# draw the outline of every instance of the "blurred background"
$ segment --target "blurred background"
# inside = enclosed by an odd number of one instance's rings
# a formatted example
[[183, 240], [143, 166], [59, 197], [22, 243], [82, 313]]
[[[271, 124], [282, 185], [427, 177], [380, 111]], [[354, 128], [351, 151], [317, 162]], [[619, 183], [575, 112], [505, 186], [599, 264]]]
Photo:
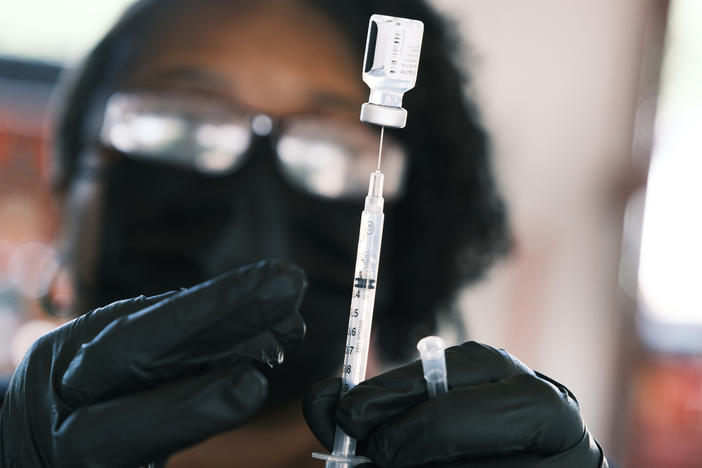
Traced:
[[[433, 5], [453, 18], [466, 41], [462, 59], [473, 76], [467, 92], [478, 102], [492, 139], [496, 172], [509, 206], [517, 246], [512, 255], [493, 268], [484, 280], [466, 289], [460, 300], [469, 337], [510, 351], [530, 366], [544, 372], [575, 390], [590, 428], [621, 467], [702, 467], [702, 297], [698, 291], [702, 261], [702, 44], [702, 3], [698, 0], [470, 0], [432, 0]], [[48, 318], [38, 304], [59, 267], [55, 242], [60, 218], [51, 199], [45, 150], [51, 91], [63, 69], [73, 66], [132, 0], [0, 1], [0, 173], [0, 373], [10, 373], [30, 342], [59, 322]], [[444, 336], [462, 336], [446, 323]]]

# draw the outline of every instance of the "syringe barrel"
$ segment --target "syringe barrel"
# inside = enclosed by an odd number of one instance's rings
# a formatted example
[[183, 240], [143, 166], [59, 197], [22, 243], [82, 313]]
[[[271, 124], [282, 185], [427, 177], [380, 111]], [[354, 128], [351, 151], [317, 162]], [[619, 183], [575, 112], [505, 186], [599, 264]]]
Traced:
[[371, 208], [362, 210], [357, 255], [355, 267], [344, 363], [342, 370], [342, 397], [352, 388], [365, 378], [367, 360], [374, 306], [375, 293], [377, 285], [378, 269], [384, 219], [383, 211], [374, 211], [378, 205], [382, 208], [382, 198], [378, 201], [369, 196], [366, 203]]

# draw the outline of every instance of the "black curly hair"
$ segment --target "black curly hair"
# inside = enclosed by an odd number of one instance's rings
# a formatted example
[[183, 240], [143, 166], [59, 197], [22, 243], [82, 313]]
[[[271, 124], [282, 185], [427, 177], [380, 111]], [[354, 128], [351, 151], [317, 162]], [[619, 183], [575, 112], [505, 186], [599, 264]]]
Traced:
[[[296, 0], [312, 7], [333, 21], [358, 53], [357, 61], [361, 64], [369, 16], [374, 13], [418, 19], [424, 22], [424, 35], [419, 74], [415, 89], [406, 94], [404, 102], [411, 115], [406, 128], [395, 135], [408, 144], [411, 162], [405, 196], [393, 209], [393, 216], [403, 235], [394, 240], [396, 249], [403, 253], [393, 265], [382, 264], [382, 275], [391, 275], [400, 284], [412, 284], [412, 278], [422, 278], [422, 288], [397, 288], [390, 300], [392, 312], [375, 316], [374, 334], [385, 358], [402, 360], [420, 337], [434, 332], [438, 314], [449, 309], [460, 286], [477, 279], [496, 258], [508, 251], [510, 243], [505, 205], [497, 190], [492, 172], [487, 134], [479, 123], [476, 107], [463, 95], [468, 78], [455, 59], [462, 45], [453, 28], [422, 0]], [[60, 193], [69, 187], [75, 175], [78, 155], [96, 139], [105, 102], [153, 29], [153, 21], [167, 15], [178, 0], [142, 0], [131, 7], [87, 57], [83, 63], [64, 80], [54, 138], [53, 177], [55, 187]], [[242, 3], [248, 0], [219, 0], [223, 2]]]

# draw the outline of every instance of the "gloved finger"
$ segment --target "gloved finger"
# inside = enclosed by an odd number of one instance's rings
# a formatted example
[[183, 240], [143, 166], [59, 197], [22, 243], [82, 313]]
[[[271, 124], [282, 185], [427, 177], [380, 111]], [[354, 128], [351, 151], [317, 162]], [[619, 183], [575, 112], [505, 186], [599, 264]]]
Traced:
[[[365, 439], [374, 428], [424, 401], [428, 398], [420, 360], [382, 374], [361, 383], [351, 390], [344, 399], [339, 402], [337, 416], [343, 427], [353, 432], [357, 438]], [[449, 389], [455, 389], [472, 385], [496, 382], [502, 379], [518, 375], [533, 375], [533, 371], [505, 351], [472, 341], [458, 346], [447, 348], [445, 352]]]
[[126, 316], [143, 309], [149, 307], [178, 293], [178, 291], [171, 291], [148, 297], [143, 295], [136, 297], [117, 301], [102, 307], [93, 310], [79, 317], [73, 321], [76, 328], [80, 328], [85, 340], [89, 340], [93, 338], [103, 330], [110, 323], [120, 317]]
[[304, 273], [296, 266], [276, 261], [266, 261], [231, 272], [181, 292], [142, 310], [116, 319], [91, 341], [83, 345], [69, 365], [62, 379], [61, 394], [68, 405], [76, 406], [111, 398], [189, 373], [200, 371], [203, 367], [226, 363], [244, 356], [271, 364], [281, 362], [285, 349], [298, 343], [304, 335], [304, 323], [298, 311], [306, 283]]
[[[380, 465], [407, 466], [474, 457], [503, 456], [519, 452], [546, 455], [562, 452], [576, 445], [586, 432], [577, 404], [567, 391], [533, 375], [524, 374], [506, 378], [497, 382], [454, 389], [445, 394], [409, 409], [378, 428], [370, 434], [367, 455]], [[344, 420], [339, 422], [346, 431]], [[349, 436], [360, 436], [350, 431]]]
[[[460, 459], [447, 462], [441, 462], [422, 465], [426, 468], [565, 468], [608, 468], [609, 466], [601, 448], [587, 431], [581, 440], [573, 447], [567, 451], [549, 455], [544, 455], [524, 452], [507, 455]], [[378, 468], [376, 464], [359, 465], [366, 468]]]
[[328, 450], [332, 450], [336, 425], [335, 420], [335, 414], [337, 405], [339, 400], [341, 381], [341, 377], [335, 377], [323, 380], [315, 384], [306, 391], [303, 397], [303, 414], [310, 429], [315, 436]]
[[55, 446], [66, 453], [58, 454], [58, 459], [69, 460], [80, 460], [83, 466], [101, 466], [130, 467], [146, 465], [149, 461], [163, 459], [176, 451], [192, 445], [210, 436], [236, 427], [252, 416], [263, 405], [267, 392], [267, 383], [262, 374], [250, 366], [238, 366], [168, 384], [136, 394], [82, 408], [74, 412], [54, 430]]

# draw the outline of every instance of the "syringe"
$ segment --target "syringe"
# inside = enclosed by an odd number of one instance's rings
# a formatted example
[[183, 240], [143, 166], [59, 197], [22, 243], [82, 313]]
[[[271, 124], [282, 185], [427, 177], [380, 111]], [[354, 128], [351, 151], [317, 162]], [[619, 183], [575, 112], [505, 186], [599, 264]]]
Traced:
[[[384, 218], [383, 208], [384, 202], [382, 195], [384, 175], [380, 170], [384, 127], [381, 127], [381, 138], [378, 161], [378, 169], [371, 173], [368, 194], [365, 199], [365, 207], [361, 214], [361, 219], [349, 320], [345, 349], [340, 395], [341, 399], [356, 385], [362, 381], [365, 377], [377, 279]], [[332, 454], [313, 453], [313, 457], [327, 460], [326, 468], [345, 468], [370, 461], [365, 457], [355, 457], [356, 440], [346, 434], [337, 426], [335, 433], [333, 450]]]
[[[400, 128], [405, 127], [407, 112], [401, 107], [403, 94], [415, 85], [424, 24], [419, 21], [380, 15], [372, 15], [369, 24], [363, 72], [363, 79], [371, 89], [369, 101], [362, 106], [360, 120], [381, 126], [377, 170], [370, 174], [369, 188], [361, 218], [359, 237], [353, 283], [349, 322], [346, 341], [340, 395], [341, 399], [355, 386], [365, 379], [377, 279], [384, 218], [383, 182], [384, 176], [380, 170], [384, 126]], [[337, 426], [335, 432], [332, 454], [313, 453], [313, 457], [326, 460], [326, 468], [348, 468], [371, 461], [355, 455], [356, 441]]]

